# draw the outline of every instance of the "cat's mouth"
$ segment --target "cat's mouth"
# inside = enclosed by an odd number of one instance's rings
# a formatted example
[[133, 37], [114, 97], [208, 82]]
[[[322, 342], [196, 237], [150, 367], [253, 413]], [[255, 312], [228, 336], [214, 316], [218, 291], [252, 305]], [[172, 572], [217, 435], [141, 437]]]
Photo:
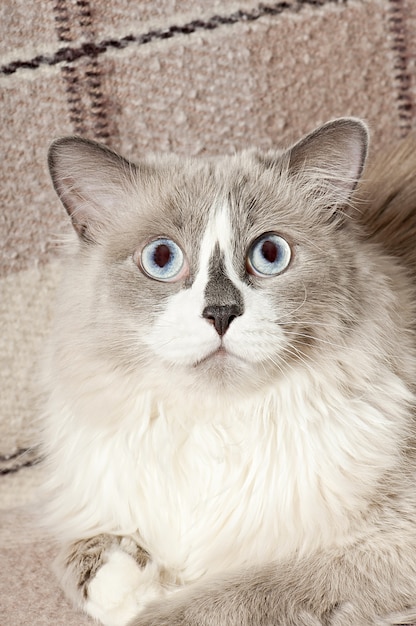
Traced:
[[218, 358], [221, 359], [225, 358], [229, 353], [222, 344], [219, 347], [209, 353], [205, 356], [198, 360], [195, 364], [195, 366], [197, 366], [208, 361]]
[[212, 351], [208, 354], [197, 361], [194, 366], [195, 367], [208, 362], [213, 362], [218, 361], [219, 363], [223, 362], [227, 358], [239, 359], [241, 358], [231, 352], [225, 348], [222, 343], [219, 347]]

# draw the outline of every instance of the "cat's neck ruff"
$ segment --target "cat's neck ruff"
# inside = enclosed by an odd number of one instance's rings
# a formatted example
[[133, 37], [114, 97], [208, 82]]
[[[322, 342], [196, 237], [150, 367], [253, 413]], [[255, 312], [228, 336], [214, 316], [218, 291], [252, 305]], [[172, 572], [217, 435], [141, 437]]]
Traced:
[[[337, 383], [335, 372], [300, 368], [285, 377], [273, 388], [223, 402], [202, 397], [198, 401], [178, 391], [169, 401], [162, 401], [149, 392], [136, 394], [133, 378], [113, 376], [111, 380], [98, 373], [91, 390], [84, 386], [84, 396], [77, 398], [77, 418], [68, 398], [60, 397], [56, 390], [51, 399], [48, 440], [55, 442], [49, 458], [54, 467], [49, 487], [65, 494], [65, 502], [57, 495], [51, 516], [63, 534], [79, 536], [103, 532], [140, 535], [141, 541], [161, 562], [180, 569], [179, 575], [186, 580], [194, 580], [207, 571], [215, 571], [248, 563], [261, 562], [342, 541], [346, 533], [351, 533], [351, 521], [367, 507], [369, 495], [386, 472], [399, 462], [400, 441], [404, 438], [410, 395], [400, 380], [386, 371], [376, 404], [366, 398], [375, 398], [374, 391], [357, 395]], [[103, 418], [94, 422], [86, 418], [92, 414]]]

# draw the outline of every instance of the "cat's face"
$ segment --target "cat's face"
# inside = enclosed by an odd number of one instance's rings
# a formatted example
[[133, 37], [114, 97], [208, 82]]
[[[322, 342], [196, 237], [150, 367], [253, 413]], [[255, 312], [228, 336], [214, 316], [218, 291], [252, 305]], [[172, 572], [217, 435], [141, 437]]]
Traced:
[[153, 158], [136, 167], [96, 145], [71, 138], [53, 145], [50, 160], [54, 182], [80, 237], [80, 250], [73, 271], [77, 277], [73, 296], [82, 319], [77, 327], [94, 353], [126, 370], [138, 372], [146, 384], [160, 386], [181, 385], [185, 392], [243, 393], [270, 383], [297, 363], [309, 361], [311, 367], [323, 341], [338, 340], [352, 328], [360, 305], [360, 250], [352, 225], [340, 214], [362, 169], [366, 147], [366, 132], [361, 122], [341, 119], [320, 129], [287, 152], [264, 155], [253, 152], [210, 160], [189, 160], [172, 157]]

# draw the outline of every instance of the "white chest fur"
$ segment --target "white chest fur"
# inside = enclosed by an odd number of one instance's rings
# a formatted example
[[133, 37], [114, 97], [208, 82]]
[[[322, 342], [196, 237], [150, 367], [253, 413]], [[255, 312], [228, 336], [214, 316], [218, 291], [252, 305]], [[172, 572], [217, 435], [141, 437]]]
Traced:
[[117, 408], [126, 417], [111, 428], [74, 427], [75, 421], [62, 414], [59, 429], [50, 422], [51, 462], [55, 465], [52, 485], [57, 491], [55, 515], [63, 531], [75, 538], [97, 532], [132, 534], [138, 532], [145, 546], [159, 562], [177, 570], [184, 580], [193, 580], [205, 573], [280, 558], [291, 552], [307, 550], [342, 539], [349, 525], [349, 513], [362, 509], [370, 491], [383, 472], [397, 461], [397, 440], [402, 429], [400, 415], [406, 411], [402, 404], [406, 393], [400, 382], [393, 378], [385, 383], [387, 409], [396, 403], [394, 420], [364, 399], [349, 399], [327, 381], [322, 383], [298, 372], [295, 385], [289, 379], [281, 389], [227, 407], [218, 412], [207, 406], [190, 407], [188, 398], [176, 398], [171, 407], [157, 405], [148, 394]]

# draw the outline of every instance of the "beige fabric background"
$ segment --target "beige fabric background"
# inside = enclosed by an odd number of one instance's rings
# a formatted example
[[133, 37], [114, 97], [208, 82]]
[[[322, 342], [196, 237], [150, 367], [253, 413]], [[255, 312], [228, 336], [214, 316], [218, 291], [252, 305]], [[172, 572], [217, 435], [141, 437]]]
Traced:
[[328, 119], [345, 114], [365, 117], [373, 131], [372, 151], [382, 150], [391, 142], [409, 133], [415, 124], [416, 56], [416, 2], [412, 0], [291, 0], [261, 3], [249, 0], [6, 0], [0, 3], [0, 98], [2, 183], [0, 191], [0, 562], [0, 626], [31, 624], [88, 624], [69, 608], [50, 579], [48, 564], [54, 547], [30, 524], [31, 515], [16, 512], [19, 505], [37, 502], [36, 486], [43, 478], [38, 465], [36, 417], [39, 403], [36, 391], [37, 362], [52, 314], [55, 285], [59, 282], [59, 240], [68, 227], [66, 217], [50, 186], [46, 165], [46, 151], [53, 137], [78, 133], [104, 142], [132, 159], [147, 151], [175, 151], [194, 155], [230, 152], [253, 144], [266, 148], [286, 144]]

